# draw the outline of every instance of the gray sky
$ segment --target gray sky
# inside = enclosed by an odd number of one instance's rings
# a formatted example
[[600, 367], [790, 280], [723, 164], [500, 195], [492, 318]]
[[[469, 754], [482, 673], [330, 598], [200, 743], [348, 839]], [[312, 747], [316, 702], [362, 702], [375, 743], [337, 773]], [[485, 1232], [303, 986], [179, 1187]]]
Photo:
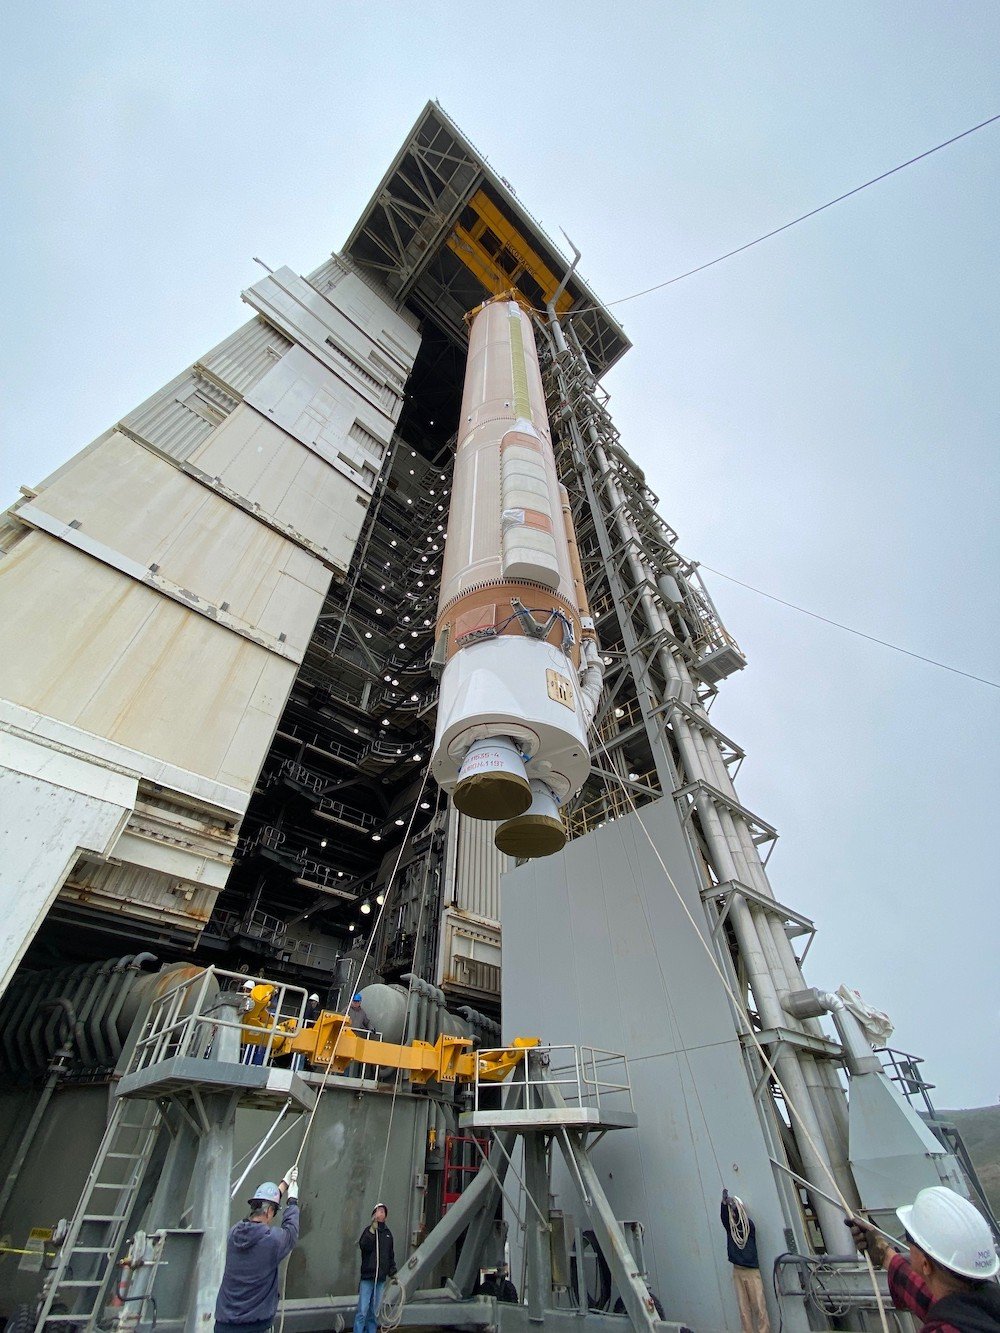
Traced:
[[[3, 111], [8, 335], [1, 499], [38, 480], [244, 320], [239, 291], [261, 275], [251, 256], [306, 271], [341, 244], [427, 97], [436, 97], [552, 233], [563, 225], [584, 253], [580, 269], [606, 301], [711, 259], [1000, 110], [1000, 5], [838, 3], [509, 3], [474, 28], [471, 9], [440, 3], [18, 3], [5, 5]], [[1000, 125], [996, 125], [723, 266], [616, 309], [636, 347], [608, 377], [616, 421], [690, 556], [828, 616], [983, 676], [998, 678], [998, 249]], [[723, 617], [750, 657], [750, 669], [727, 684], [712, 716], [749, 751], [738, 782], [743, 800], [782, 833], [770, 867], [777, 896], [818, 921], [807, 976], [823, 989], [846, 981], [896, 1020], [898, 1045], [926, 1056], [940, 1106], [982, 1105], [1000, 1097], [998, 949], [998, 691], [865, 643], [706, 575]]]

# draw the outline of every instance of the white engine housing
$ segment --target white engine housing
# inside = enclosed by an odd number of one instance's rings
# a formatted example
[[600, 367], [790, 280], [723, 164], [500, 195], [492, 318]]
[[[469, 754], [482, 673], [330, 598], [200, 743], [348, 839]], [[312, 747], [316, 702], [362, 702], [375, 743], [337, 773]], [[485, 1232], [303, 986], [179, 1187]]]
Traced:
[[590, 771], [590, 758], [576, 672], [569, 658], [557, 647], [545, 641], [518, 636], [506, 635], [461, 649], [450, 659], [442, 675], [431, 771], [439, 785], [449, 793], [455, 785], [463, 757], [474, 741], [505, 735], [517, 741], [525, 757], [526, 775], [549, 784], [561, 805], [580, 790]]

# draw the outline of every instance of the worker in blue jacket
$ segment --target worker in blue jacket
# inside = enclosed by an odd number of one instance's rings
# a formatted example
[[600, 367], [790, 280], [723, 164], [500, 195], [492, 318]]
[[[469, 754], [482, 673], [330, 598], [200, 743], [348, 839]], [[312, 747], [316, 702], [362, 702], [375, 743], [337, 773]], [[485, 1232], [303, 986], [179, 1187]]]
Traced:
[[[215, 1333], [267, 1333], [273, 1323], [279, 1300], [278, 1266], [294, 1249], [299, 1235], [298, 1168], [292, 1167], [280, 1183], [266, 1182], [260, 1185], [249, 1202], [251, 1214], [232, 1228], [228, 1236], [225, 1271], [216, 1302]], [[280, 1228], [272, 1227], [285, 1194], [287, 1202]]]

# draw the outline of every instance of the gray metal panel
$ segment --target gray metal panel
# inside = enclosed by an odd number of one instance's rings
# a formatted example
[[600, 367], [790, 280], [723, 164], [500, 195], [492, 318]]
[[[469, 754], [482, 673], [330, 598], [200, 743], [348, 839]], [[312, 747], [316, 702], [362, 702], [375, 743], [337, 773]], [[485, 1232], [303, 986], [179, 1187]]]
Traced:
[[261, 317], [255, 317], [236, 331], [201, 359], [200, 364], [237, 392], [244, 393], [261, 379], [294, 344]]
[[453, 814], [449, 822], [449, 837], [453, 836], [457, 838], [455, 874], [451, 903], [461, 910], [492, 921], [500, 920], [500, 877], [512, 862], [494, 846], [494, 838], [498, 824], [493, 821], [475, 820], [459, 814], [456, 820]]
[[[630, 1061], [639, 1131], [609, 1135], [595, 1151], [595, 1161], [617, 1215], [644, 1221], [651, 1284], [665, 1304], [668, 1319], [681, 1318], [695, 1328], [736, 1328], [738, 1319], [718, 1206], [723, 1184], [745, 1199], [755, 1220], [763, 1270], [785, 1249], [782, 1213], [729, 1004], [706, 952], [699, 943], [634, 814], [570, 843], [561, 854], [520, 866], [504, 876], [502, 886], [504, 1037], [537, 1032], [546, 1043], [584, 1043], [624, 1053]], [[663, 800], [643, 808], [642, 818], [700, 928], [704, 916], [689, 850], [673, 801]], [[560, 1205], [572, 1209], [573, 1187], [566, 1175], [556, 1179]], [[807, 1328], [803, 1314], [786, 1306], [783, 1320], [788, 1328]]]
[[128, 432], [153, 445], [161, 452], [179, 461], [187, 459], [194, 450], [237, 406], [239, 400], [199, 373], [195, 368], [182, 375], [123, 419], [122, 425]]
[[481, 998], [499, 996], [500, 950], [500, 881], [502, 873], [513, 862], [493, 845], [497, 822], [471, 819], [450, 808], [448, 814], [444, 888], [438, 954], [437, 985]]
[[[365, 427], [354, 418], [359, 405], [355, 394], [337, 376], [302, 347], [294, 347], [246, 396], [245, 401], [367, 491], [373, 490], [388, 447], [388, 439], [380, 440], [375, 432]], [[379, 419], [371, 414], [372, 426]], [[387, 438], [392, 433], [384, 427]]]

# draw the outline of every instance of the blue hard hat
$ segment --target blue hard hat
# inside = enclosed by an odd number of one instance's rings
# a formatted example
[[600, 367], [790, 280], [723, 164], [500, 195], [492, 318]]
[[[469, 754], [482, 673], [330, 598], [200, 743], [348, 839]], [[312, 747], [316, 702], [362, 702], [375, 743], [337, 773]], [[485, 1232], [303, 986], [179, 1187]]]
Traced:
[[359, 992], [353, 995], [353, 1002], [362, 1002], [362, 996], [361, 992]]
[[262, 1203], [269, 1203], [278, 1208], [281, 1203], [281, 1192], [278, 1184], [272, 1181], [262, 1183], [247, 1202], [252, 1206]]

